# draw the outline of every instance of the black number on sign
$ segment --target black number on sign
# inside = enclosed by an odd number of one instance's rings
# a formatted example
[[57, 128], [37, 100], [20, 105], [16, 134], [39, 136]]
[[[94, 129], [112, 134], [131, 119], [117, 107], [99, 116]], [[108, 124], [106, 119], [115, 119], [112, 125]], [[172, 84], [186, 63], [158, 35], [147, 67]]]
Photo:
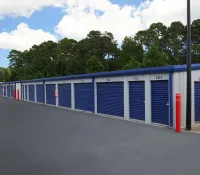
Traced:
[[110, 81], [110, 79], [107, 79], [107, 81]]
[[156, 76], [156, 79], [161, 80], [162, 78], [162, 76]]

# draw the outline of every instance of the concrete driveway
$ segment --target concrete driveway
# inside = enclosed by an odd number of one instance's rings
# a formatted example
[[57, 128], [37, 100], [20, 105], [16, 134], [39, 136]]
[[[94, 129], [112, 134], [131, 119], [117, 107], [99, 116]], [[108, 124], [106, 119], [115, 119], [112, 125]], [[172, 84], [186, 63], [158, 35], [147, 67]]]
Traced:
[[106, 118], [100, 116], [40, 105], [0, 98], [0, 174], [3, 175], [167, 175], [171, 174], [176, 175], [196, 175], [200, 173], [200, 135], [185, 132], [180, 134], [175, 133], [174, 130], [118, 120]]

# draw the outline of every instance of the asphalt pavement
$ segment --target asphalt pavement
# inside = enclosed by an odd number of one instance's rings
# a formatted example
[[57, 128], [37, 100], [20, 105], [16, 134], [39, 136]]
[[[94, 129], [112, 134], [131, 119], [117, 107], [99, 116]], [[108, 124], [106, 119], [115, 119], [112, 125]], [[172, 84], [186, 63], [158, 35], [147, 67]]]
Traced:
[[172, 129], [156, 127], [154, 126], [106, 118], [101, 116], [57, 108], [8, 99], [0, 98], [0, 175], [170, 175], [195, 175], [200, 174], [200, 135], [192, 133], [184, 132], [180, 134], [175, 133]]

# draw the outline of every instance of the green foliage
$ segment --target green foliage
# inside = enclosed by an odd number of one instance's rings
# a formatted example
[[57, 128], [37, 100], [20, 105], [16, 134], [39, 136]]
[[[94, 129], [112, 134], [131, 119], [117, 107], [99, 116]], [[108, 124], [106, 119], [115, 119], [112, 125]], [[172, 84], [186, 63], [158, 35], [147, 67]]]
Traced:
[[133, 57], [127, 62], [128, 63], [124, 65], [126, 66], [123, 67], [124, 70], [129, 69], [133, 69], [140, 68], [142, 64]]
[[151, 47], [145, 55], [142, 65], [142, 67], [155, 67], [168, 65], [167, 63], [168, 59], [167, 54], [161, 51], [163, 50], [159, 49], [159, 47], [155, 45], [152, 45]]
[[137, 43], [134, 38], [130, 37], [125, 37], [122, 43], [122, 52], [121, 50], [119, 61], [122, 67], [124, 67], [130, 60], [130, 59], [134, 57], [134, 59], [141, 63], [143, 59], [144, 53], [144, 51], [142, 45]]
[[6, 68], [1, 68], [0, 66], [0, 82], [5, 82], [10, 81], [10, 78], [11, 74], [10, 69]]
[[89, 73], [102, 72], [104, 71], [104, 67], [100, 60], [95, 56], [92, 56], [91, 58], [86, 61], [86, 73]]
[[[106, 31], [103, 33], [99, 31], [91, 30], [85, 38], [78, 42], [74, 39], [64, 38], [56, 43], [52, 41], [43, 42], [42, 44], [32, 46], [29, 50], [23, 51], [11, 50], [8, 56], [9, 62], [9, 68], [4, 69], [0, 68], [0, 81], [9, 81], [47, 77], [72, 75], [105, 71], [112, 71], [126, 69], [133, 69], [143, 67], [150, 67], [181, 64], [186, 64], [186, 27], [180, 21], [175, 21], [168, 27], [161, 23], [160, 22], [151, 24], [149, 28], [145, 30], [138, 31], [134, 37], [126, 36], [123, 41], [120, 48], [112, 33]], [[200, 63], [200, 18], [192, 22], [192, 63]]]

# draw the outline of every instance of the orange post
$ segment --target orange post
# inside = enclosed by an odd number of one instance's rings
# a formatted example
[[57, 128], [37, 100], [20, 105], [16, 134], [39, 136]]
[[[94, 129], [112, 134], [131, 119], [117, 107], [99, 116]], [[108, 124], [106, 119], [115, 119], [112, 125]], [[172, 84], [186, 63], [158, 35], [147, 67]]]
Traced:
[[54, 90], [54, 95], [56, 98], [56, 90]]
[[181, 132], [181, 98], [180, 94], [176, 94], [176, 131], [177, 133]]

